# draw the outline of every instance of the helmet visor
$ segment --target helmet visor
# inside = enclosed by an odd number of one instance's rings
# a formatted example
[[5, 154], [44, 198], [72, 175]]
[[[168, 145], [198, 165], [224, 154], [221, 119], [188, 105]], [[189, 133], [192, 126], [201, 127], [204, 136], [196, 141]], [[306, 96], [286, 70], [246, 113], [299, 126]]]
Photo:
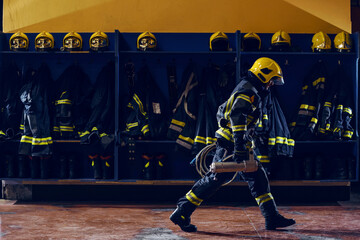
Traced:
[[64, 47], [70, 49], [80, 48], [81, 44], [81, 43], [80, 39], [79, 39], [75, 37], [68, 37], [64, 42]]
[[21, 37], [18, 37], [11, 40], [11, 48], [14, 49], [26, 49], [27, 47], [27, 40]]
[[43, 37], [36, 39], [36, 48], [43, 49], [50, 49], [52, 46], [52, 40], [49, 38]]
[[148, 37], [147, 37], [140, 39], [139, 44], [140, 51], [141, 50], [146, 51], [148, 49], [155, 49], [156, 45], [156, 41], [152, 38]]
[[273, 81], [274, 85], [284, 85], [284, 80], [282, 76], [273, 76], [275, 77], [271, 78], [271, 81]]
[[91, 46], [89, 46], [93, 49], [101, 49], [107, 47], [108, 43], [107, 45], [107, 40], [104, 38], [100, 37], [96, 37], [91, 40]]

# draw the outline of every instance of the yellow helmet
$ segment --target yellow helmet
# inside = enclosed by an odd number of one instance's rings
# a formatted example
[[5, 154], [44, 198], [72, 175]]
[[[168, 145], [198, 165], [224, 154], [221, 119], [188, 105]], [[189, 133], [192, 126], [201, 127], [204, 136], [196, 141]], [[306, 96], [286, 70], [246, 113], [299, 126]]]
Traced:
[[224, 32], [218, 31], [211, 35], [209, 42], [209, 47], [211, 51], [228, 51], [229, 47], [229, 41], [228, 37]]
[[29, 40], [26, 34], [23, 33], [19, 31], [19, 32], [14, 33], [10, 38], [9, 42], [10, 50], [17, 51], [24, 51], [28, 50], [29, 44]]
[[151, 50], [155, 50], [157, 46], [157, 41], [154, 35], [150, 32], [145, 32], [141, 34], [140, 34], [137, 39], [137, 49], [143, 51]]
[[334, 39], [334, 47], [335, 47], [337, 51], [341, 52], [346, 51], [346, 52], [350, 52], [352, 47], [352, 40], [349, 33], [343, 31], [337, 34]]
[[109, 41], [108, 37], [104, 32], [98, 31], [94, 33], [93, 33], [90, 38], [89, 41], [89, 45], [91, 50], [96, 51], [106, 50], [109, 45]]
[[76, 32], [70, 32], [64, 36], [63, 41], [63, 46], [62, 50], [71, 51], [77, 51], [82, 49], [82, 39], [81, 35]]
[[319, 52], [330, 51], [331, 49], [331, 41], [328, 35], [325, 33], [321, 31], [315, 34], [314, 35], [312, 39], [312, 47], [311, 47], [313, 52]]
[[245, 34], [242, 41], [243, 50], [246, 51], [259, 51], [261, 47], [261, 39], [258, 34], [257, 34], [253, 32], [248, 32], [250, 33]]
[[281, 51], [288, 50], [291, 45], [291, 39], [288, 33], [284, 31], [280, 30], [273, 34], [273, 35], [271, 39], [271, 45], [273, 49], [274, 50]]
[[54, 37], [49, 32], [43, 31], [37, 35], [35, 39], [35, 50], [40, 51], [46, 51], [50, 50], [54, 48]]
[[249, 70], [251, 72], [263, 83], [266, 84], [271, 81], [273, 81], [275, 85], [283, 85], [284, 83], [283, 74], [281, 69], [277, 62], [272, 59], [266, 57], [262, 57], [262, 58], [257, 59]]

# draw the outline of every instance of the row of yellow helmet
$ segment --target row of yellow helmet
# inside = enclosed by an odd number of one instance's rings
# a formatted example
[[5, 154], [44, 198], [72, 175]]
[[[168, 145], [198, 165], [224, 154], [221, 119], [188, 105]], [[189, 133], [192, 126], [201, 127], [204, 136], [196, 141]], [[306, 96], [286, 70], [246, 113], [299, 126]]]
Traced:
[[[83, 45], [83, 40], [80, 34], [76, 32], [70, 32], [64, 36], [63, 41], [63, 46], [59, 49], [65, 51], [78, 51], [82, 49]], [[52, 34], [48, 32], [44, 31], [36, 35], [35, 42], [35, 49], [38, 51], [49, 51], [53, 49], [55, 44], [54, 38]], [[109, 40], [107, 35], [104, 32], [98, 31], [91, 35], [89, 42], [90, 49], [94, 51], [102, 51], [107, 49], [109, 45]], [[13, 34], [10, 38], [9, 42], [10, 50], [17, 51], [24, 51], [28, 50], [29, 44], [29, 40], [26, 34], [18, 32]]]
[[[281, 30], [275, 33], [274, 33], [271, 39], [271, 46], [273, 50], [280, 51], [287, 51], [291, 46], [291, 38], [287, 32]], [[211, 35], [209, 42], [209, 47], [211, 51], [229, 51], [229, 38], [225, 33], [218, 31]], [[323, 32], [317, 32], [312, 39], [312, 51], [314, 52], [331, 51], [331, 41], [328, 35]], [[62, 51], [77, 51], [82, 49], [82, 36], [76, 32], [69, 32], [63, 39], [63, 44]], [[144, 32], [137, 37], [137, 49], [142, 51], [155, 50], [157, 46], [157, 40], [154, 34], [150, 32]], [[98, 31], [91, 35], [89, 42], [90, 49], [94, 51], [101, 51], [106, 50], [109, 45], [109, 40], [107, 35], [104, 32]], [[35, 49], [38, 51], [48, 51], [54, 48], [54, 38], [49, 32], [43, 31], [36, 36], [35, 41]], [[259, 51], [261, 48], [261, 39], [257, 33], [251, 32], [245, 34], [242, 41], [242, 47], [244, 51]], [[9, 41], [10, 49], [16, 51], [23, 50], [27, 50], [29, 45], [29, 40], [25, 33], [17, 32], [11, 36]], [[350, 51], [352, 47], [352, 43], [350, 35], [345, 32], [339, 32], [334, 39], [334, 46], [338, 52]]]
[[[332, 47], [331, 46], [331, 40], [329, 36], [321, 31], [313, 35], [312, 40], [312, 44], [311, 48], [313, 52], [323, 52], [330, 51]], [[273, 50], [277, 50], [281, 51], [284, 50], [288, 50], [291, 46], [291, 40], [290, 35], [286, 32], [281, 30], [275, 33], [274, 33], [271, 39], [271, 46]], [[347, 52], [351, 51], [352, 45], [352, 41], [349, 33], [343, 31], [337, 34], [334, 39], [334, 46], [337, 51], [342, 52]], [[242, 43], [243, 50], [248, 51], [259, 51], [261, 47], [261, 39], [258, 34], [254, 33], [255, 32], [251, 32], [244, 35]]]

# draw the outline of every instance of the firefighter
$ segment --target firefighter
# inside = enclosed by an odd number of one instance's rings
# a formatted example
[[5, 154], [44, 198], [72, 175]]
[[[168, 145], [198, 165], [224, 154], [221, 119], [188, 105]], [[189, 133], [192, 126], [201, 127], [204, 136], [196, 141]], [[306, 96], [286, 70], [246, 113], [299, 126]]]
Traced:
[[38, 51], [49, 51], [53, 50], [54, 46], [54, 37], [49, 32], [43, 31], [37, 35], [35, 39], [35, 50]]
[[[233, 153], [233, 161], [240, 162], [248, 158], [248, 143], [251, 139], [252, 132], [247, 131], [254, 124], [254, 120], [247, 124], [249, 114], [250, 115], [258, 116], [255, 111], [259, 111], [258, 106], [264, 96], [266, 96], [271, 86], [284, 84], [284, 82], [281, 68], [275, 61], [269, 58], [262, 57], [256, 60], [251, 68], [249, 69], [248, 76], [244, 77], [236, 87], [227, 101], [220, 105], [217, 114], [218, 123], [220, 127], [216, 132], [217, 143], [216, 152], [213, 161], [217, 162]], [[200, 204], [211, 196], [227, 181], [232, 178], [234, 173], [209, 173], [195, 183], [191, 190], [178, 200], [176, 210], [171, 214], [170, 219], [173, 223], [178, 225], [183, 231], [190, 232], [196, 232], [198, 228], [190, 223], [190, 216]], [[294, 220], [283, 217], [278, 211], [273, 197], [270, 191], [268, 179], [263, 167], [259, 164], [258, 170], [254, 172], [241, 172], [240, 174], [248, 184], [252, 195], [256, 200], [265, 219], [265, 226], [267, 230], [274, 230], [277, 228], [286, 227], [295, 224]], [[252, 119], [257, 121], [257, 118]]]

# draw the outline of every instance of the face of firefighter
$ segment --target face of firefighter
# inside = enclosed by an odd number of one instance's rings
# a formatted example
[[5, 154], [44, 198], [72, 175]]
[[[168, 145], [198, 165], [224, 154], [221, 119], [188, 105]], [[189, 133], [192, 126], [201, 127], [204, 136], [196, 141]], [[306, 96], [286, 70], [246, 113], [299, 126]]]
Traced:
[[139, 42], [139, 46], [142, 51], [145, 51], [149, 49], [154, 49], [156, 46], [156, 41], [153, 39], [149, 37], [145, 37], [147, 38], [142, 38]]
[[101, 37], [96, 37], [91, 40], [91, 49], [96, 51], [100, 49], [108, 47], [107, 46], [107, 40]]
[[81, 44], [80, 39], [74, 37], [71, 37], [67, 38], [64, 42], [64, 48], [69, 49], [73, 49], [80, 48]]
[[52, 44], [52, 40], [48, 38], [42, 37], [43, 38], [38, 38], [36, 41], [36, 49], [43, 50], [47, 49], [51, 49]]
[[265, 89], [267, 90], [271, 89], [269, 88], [275, 85], [275, 84], [273, 80], [271, 80], [266, 84]]
[[14, 51], [19, 50], [26, 50], [27, 48], [27, 43], [26, 39], [19, 37], [12, 39], [11, 42], [11, 49], [16, 50]]

